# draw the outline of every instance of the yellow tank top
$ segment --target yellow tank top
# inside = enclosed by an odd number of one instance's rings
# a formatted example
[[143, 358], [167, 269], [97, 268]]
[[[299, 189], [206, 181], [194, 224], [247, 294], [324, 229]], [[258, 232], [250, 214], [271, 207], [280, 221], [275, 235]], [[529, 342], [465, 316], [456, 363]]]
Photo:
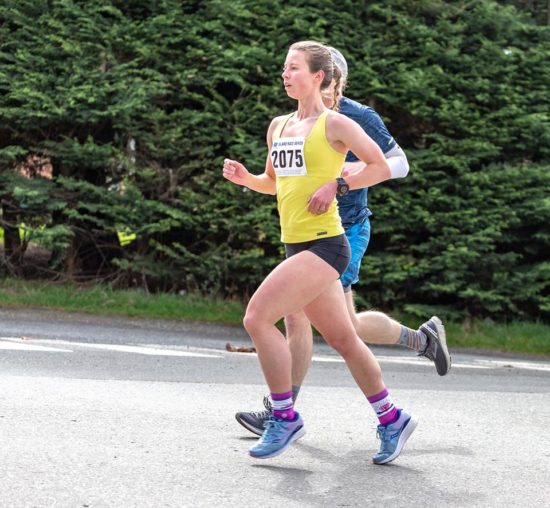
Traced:
[[[285, 243], [297, 243], [336, 236], [344, 233], [339, 214], [336, 199], [332, 202], [328, 211], [319, 215], [312, 214], [307, 209], [309, 197], [322, 185], [340, 176], [345, 158], [345, 154], [338, 152], [332, 148], [326, 137], [326, 119], [329, 111], [325, 111], [317, 119], [310, 133], [305, 139], [303, 146], [307, 174], [300, 176], [277, 176], [276, 181], [277, 197], [281, 228], [281, 241]], [[273, 140], [284, 140], [280, 134], [288, 120], [294, 113], [282, 118], [273, 134]]]

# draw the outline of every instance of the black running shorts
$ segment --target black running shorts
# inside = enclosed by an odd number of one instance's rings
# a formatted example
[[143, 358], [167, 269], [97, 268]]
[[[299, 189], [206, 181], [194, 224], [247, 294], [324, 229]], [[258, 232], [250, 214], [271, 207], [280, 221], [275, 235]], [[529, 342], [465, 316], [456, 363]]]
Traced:
[[284, 244], [287, 258], [306, 250], [313, 252], [336, 270], [340, 276], [344, 273], [350, 260], [350, 255], [351, 251], [349, 242], [345, 234], [338, 236], [312, 240], [312, 241], [296, 243], [288, 243]]

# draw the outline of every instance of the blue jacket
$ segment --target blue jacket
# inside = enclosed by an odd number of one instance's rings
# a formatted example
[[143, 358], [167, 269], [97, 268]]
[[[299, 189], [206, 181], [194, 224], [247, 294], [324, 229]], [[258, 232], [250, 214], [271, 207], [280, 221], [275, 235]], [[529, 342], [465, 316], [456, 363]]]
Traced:
[[[339, 107], [339, 112], [357, 122], [363, 129], [378, 145], [384, 154], [396, 146], [396, 142], [389, 132], [380, 116], [371, 108], [345, 97], [340, 100]], [[356, 223], [362, 222], [366, 218], [373, 214], [367, 207], [367, 198], [368, 188], [351, 191], [343, 197], [337, 196], [339, 211], [342, 221], [343, 227], [347, 228]], [[354, 162], [359, 160], [352, 152], [348, 152], [346, 158], [346, 162]]]

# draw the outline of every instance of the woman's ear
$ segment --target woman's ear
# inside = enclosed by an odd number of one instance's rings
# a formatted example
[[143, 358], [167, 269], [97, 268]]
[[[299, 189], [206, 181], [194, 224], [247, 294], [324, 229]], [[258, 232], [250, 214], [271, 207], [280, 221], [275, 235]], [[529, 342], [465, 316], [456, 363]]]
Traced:
[[315, 78], [316, 82], [322, 83], [324, 80], [325, 74], [323, 70], [320, 70], [316, 73]]

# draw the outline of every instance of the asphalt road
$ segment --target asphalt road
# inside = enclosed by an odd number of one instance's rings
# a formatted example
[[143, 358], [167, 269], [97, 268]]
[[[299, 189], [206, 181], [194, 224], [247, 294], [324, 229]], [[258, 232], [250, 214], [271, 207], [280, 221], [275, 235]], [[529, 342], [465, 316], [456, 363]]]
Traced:
[[237, 410], [260, 409], [265, 388], [255, 354], [225, 352], [225, 343], [251, 345], [242, 329], [186, 323], [98, 317], [42, 311], [0, 311], [0, 507], [209, 507], [258, 506], [312, 507], [323, 506], [513, 507], [550, 505], [550, 361], [508, 357], [477, 356], [453, 352], [453, 367], [449, 376], [438, 377], [431, 363], [399, 348], [374, 348], [394, 401], [418, 415], [420, 423], [399, 459], [387, 466], [374, 466], [369, 458], [377, 449], [374, 416], [338, 356], [323, 344], [315, 344], [315, 359], [297, 404], [306, 422], [307, 434], [280, 457], [259, 462], [246, 455], [256, 438], [238, 425], [232, 416]]

